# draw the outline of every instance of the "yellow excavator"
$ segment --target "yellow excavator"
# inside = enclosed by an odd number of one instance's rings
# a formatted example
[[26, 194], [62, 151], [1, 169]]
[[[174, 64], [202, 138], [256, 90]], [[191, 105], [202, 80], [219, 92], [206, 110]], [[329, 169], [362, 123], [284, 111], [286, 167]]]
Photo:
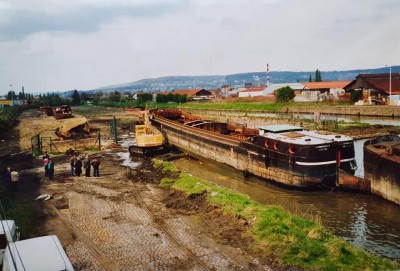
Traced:
[[139, 124], [135, 125], [135, 142], [129, 147], [129, 151], [131, 155], [136, 154], [140, 154], [147, 155], [163, 151], [164, 149], [165, 141], [163, 136], [159, 130], [152, 126], [149, 117], [149, 110], [139, 111], [139, 122], [144, 124]]

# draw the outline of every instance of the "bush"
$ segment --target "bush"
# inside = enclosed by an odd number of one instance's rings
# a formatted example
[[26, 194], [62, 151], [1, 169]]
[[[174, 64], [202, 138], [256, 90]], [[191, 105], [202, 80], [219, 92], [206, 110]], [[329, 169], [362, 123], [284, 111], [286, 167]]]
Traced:
[[295, 96], [294, 90], [288, 86], [280, 88], [276, 90], [275, 89], [275, 94], [277, 102], [288, 102], [294, 98]]
[[358, 91], [353, 91], [352, 93], [351, 91], [350, 99], [352, 103], [354, 103], [358, 101], [359, 101], [360, 97], [361, 97], [361, 93]]

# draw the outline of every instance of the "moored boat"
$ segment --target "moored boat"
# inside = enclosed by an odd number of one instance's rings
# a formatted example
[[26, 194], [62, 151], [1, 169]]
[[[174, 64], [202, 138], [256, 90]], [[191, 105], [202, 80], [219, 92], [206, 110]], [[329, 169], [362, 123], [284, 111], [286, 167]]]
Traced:
[[205, 157], [233, 167], [245, 173], [249, 173], [291, 187], [297, 188], [314, 189], [337, 186], [340, 169], [353, 174], [356, 168], [354, 153], [354, 147], [352, 138], [346, 136], [328, 133], [321, 133], [314, 131], [308, 131], [299, 126], [283, 125], [265, 126], [258, 129], [252, 129], [243, 124], [226, 123], [207, 120], [203, 120], [197, 116], [192, 116], [179, 110], [165, 110], [153, 110], [154, 121], [166, 135], [169, 143], [195, 156]]
[[389, 135], [387, 136], [382, 136], [369, 140], [364, 143], [364, 178], [371, 182], [371, 192], [395, 203], [400, 204], [400, 139], [399, 135]]

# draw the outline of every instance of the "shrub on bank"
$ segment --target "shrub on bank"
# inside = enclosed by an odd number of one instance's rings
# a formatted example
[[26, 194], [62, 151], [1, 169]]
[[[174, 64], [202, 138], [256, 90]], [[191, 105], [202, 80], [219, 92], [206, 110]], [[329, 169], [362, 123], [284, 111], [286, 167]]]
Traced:
[[[251, 224], [246, 234], [252, 237], [255, 243], [253, 248], [259, 255], [276, 258], [281, 264], [298, 266], [307, 270], [392, 270], [400, 267], [398, 262], [381, 258], [351, 245], [342, 239], [337, 237], [328, 229], [322, 226], [319, 222], [294, 215], [280, 207], [271, 205], [267, 206], [257, 203], [246, 196], [182, 172], [178, 178], [164, 178], [159, 185], [182, 191], [188, 195], [200, 195], [206, 193], [208, 201], [221, 207], [225, 213], [238, 217], [243, 217]], [[170, 162], [161, 162], [155, 160], [157, 164], [161, 164], [167, 168], [174, 167]]]
[[0, 113], [0, 131], [3, 132], [11, 128], [15, 121], [18, 113], [18, 107], [5, 107]]

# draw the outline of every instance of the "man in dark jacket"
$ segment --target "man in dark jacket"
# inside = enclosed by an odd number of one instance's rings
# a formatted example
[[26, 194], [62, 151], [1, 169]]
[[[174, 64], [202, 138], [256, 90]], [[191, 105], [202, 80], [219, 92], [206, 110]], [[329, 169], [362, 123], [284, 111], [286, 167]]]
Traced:
[[99, 172], [99, 168], [100, 162], [98, 158], [94, 158], [91, 162], [91, 164], [93, 167], [93, 171], [94, 177], [100, 177]]
[[75, 163], [75, 174], [76, 176], [80, 176], [82, 172], [82, 162], [80, 158], [81, 157], [78, 157]]
[[90, 172], [91, 162], [89, 156], [87, 155], [84, 160], [83, 165], [83, 166], [85, 169], [85, 175], [86, 177], [90, 177]]

